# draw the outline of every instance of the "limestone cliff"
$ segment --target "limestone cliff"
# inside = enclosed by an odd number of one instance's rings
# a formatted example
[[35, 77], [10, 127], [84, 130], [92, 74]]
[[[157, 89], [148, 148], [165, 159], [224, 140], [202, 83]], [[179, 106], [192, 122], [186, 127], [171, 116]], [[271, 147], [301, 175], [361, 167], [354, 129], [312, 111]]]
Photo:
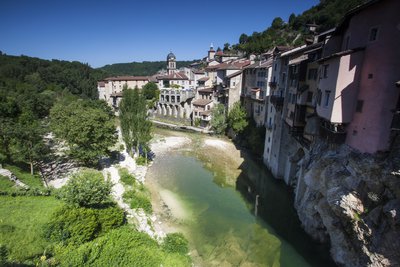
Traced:
[[400, 266], [400, 141], [393, 146], [392, 153], [384, 155], [372, 155], [360, 154], [344, 145], [335, 149], [330, 149], [322, 142], [315, 146], [307, 157], [300, 162], [301, 168], [297, 175], [296, 201], [295, 205], [305, 230], [317, 240], [331, 242], [331, 254], [334, 260], [341, 266]]

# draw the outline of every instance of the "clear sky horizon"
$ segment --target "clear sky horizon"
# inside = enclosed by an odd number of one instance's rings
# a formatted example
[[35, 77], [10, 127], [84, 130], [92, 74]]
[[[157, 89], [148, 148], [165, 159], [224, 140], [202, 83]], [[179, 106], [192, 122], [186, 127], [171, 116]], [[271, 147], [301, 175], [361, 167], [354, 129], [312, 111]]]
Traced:
[[223, 47], [224, 43], [237, 44], [240, 34], [245, 33], [249, 35], [256, 31], [260, 32], [267, 28], [275, 17], [281, 17], [285, 22], [291, 13], [299, 14], [320, 2], [317, 0], [285, 0], [275, 1], [267, 0], [237, 1], [139, 1], [117, 0], [69, 0], [0, 0], [0, 51], [10, 55], [24, 55], [46, 59], [56, 59], [88, 63], [93, 67], [99, 67], [109, 64], [117, 63], [165, 60], [167, 55], [171, 50], [179, 60], [199, 59], [205, 56], [212, 42], [215, 48]]

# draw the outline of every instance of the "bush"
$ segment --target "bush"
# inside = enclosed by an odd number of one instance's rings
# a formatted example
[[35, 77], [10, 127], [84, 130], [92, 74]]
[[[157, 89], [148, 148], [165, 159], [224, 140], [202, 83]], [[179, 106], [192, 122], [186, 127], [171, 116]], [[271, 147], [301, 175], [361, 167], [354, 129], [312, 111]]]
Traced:
[[160, 266], [162, 263], [162, 254], [159, 249], [157, 242], [147, 235], [147, 234], [139, 232], [127, 227], [124, 227], [114, 230], [92, 242], [87, 243], [78, 248], [70, 246], [62, 248], [58, 252], [58, 259], [62, 266], [147, 266]]
[[141, 156], [139, 156], [136, 160], [136, 162], [138, 165], [145, 166], [146, 164], [146, 158]]
[[185, 255], [187, 254], [189, 250], [188, 246], [188, 242], [187, 240], [182, 233], [170, 233], [169, 235], [168, 233], [164, 239], [164, 242], [162, 246], [164, 251], [171, 253], [177, 253]]
[[131, 199], [130, 204], [130, 208], [134, 209], [141, 208], [147, 213], [152, 213], [152, 205], [150, 200], [147, 196], [139, 194], [136, 194], [134, 198]]
[[119, 173], [121, 181], [126, 185], [130, 185], [133, 186], [135, 184], [136, 180], [134, 176], [130, 174], [128, 170], [124, 168], [120, 169], [119, 168]]
[[45, 227], [44, 231], [45, 237], [53, 241], [60, 242], [63, 244], [82, 244], [92, 240], [96, 237], [122, 225], [125, 223], [125, 215], [123, 211], [117, 207], [113, 206], [101, 209], [79, 208], [71, 208], [67, 206], [64, 206], [53, 214], [49, 223]]
[[105, 203], [109, 200], [109, 196], [111, 192], [112, 184], [109, 180], [105, 181], [102, 174], [100, 172], [92, 170], [86, 170], [72, 176], [65, 186], [61, 189], [60, 193], [60, 197], [67, 203], [76, 207], [91, 207], [98, 206]]

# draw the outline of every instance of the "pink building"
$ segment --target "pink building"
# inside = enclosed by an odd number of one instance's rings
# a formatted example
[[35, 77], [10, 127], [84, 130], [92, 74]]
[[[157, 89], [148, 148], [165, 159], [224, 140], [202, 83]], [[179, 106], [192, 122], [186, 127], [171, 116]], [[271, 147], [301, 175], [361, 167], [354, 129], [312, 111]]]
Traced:
[[400, 80], [400, 17], [398, 13], [400, 9], [400, 0], [373, 0], [348, 13], [332, 35], [325, 43], [323, 57], [320, 61], [319, 80], [318, 86], [319, 90], [317, 113], [323, 120], [321, 127], [321, 135], [333, 142], [343, 142], [362, 152], [372, 153], [388, 150], [390, 146], [390, 139], [394, 115], [399, 97], [400, 90], [395, 83]]

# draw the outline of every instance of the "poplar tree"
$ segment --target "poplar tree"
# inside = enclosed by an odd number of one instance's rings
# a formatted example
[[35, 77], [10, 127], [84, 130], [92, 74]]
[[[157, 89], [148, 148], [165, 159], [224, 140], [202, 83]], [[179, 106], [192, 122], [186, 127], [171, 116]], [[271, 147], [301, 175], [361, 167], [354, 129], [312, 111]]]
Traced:
[[125, 87], [123, 91], [123, 98], [120, 104], [120, 109], [119, 113], [122, 135], [124, 141], [126, 145], [128, 151], [133, 157], [133, 151], [139, 152], [139, 148], [141, 147], [145, 153], [145, 156], [147, 154], [149, 141], [151, 140], [151, 128], [152, 124], [147, 118], [147, 109], [146, 100], [144, 96], [140, 93], [138, 88], [136, 87], [132, 90]]

